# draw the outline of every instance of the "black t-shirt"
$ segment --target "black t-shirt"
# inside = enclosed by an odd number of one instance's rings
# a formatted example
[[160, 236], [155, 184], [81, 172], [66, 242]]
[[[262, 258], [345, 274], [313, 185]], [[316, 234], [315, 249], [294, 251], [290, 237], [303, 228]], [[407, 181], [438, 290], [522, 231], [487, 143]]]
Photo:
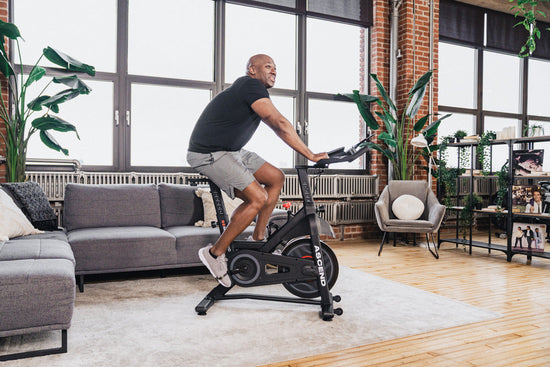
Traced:
[[258, 80], [245, 75], [237, 79], [230, 87], [219, 94], [209, 103], [199, 118], [192, 133], [189, 144], [189, 151], [201, 153], [208, 153], [218, 151], [238, 151], [250, 140], [257, 128], [261, 119], [253, 110], [251, 106], [255, 101], [261, 98], [270, 98], [266, 87]]

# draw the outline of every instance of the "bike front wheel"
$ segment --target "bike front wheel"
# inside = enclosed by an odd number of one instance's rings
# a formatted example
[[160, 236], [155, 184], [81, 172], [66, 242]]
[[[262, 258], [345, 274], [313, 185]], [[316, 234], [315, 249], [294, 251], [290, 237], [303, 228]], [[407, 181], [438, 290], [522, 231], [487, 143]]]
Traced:
[[[336, 256], [330, 247], [325, 243], [320, 240], [322, 259], [323, 257], [324, 273], [325, 280], [330, 290], [337, 280], [339, 270], [339, 266]], [[302, 298], [314, 298], [320, 296], [319, 285], [317, 280], [313, 280], [309, 281], [302, 281], [283, 283], [283, 286], [291, 293]], [[290, 243], [283, 249], [282, 254], [283, 256], [287, 256], [308, 259], [314, 259], [314, 255], [312, 251], [311, 238], [303, 238]]]

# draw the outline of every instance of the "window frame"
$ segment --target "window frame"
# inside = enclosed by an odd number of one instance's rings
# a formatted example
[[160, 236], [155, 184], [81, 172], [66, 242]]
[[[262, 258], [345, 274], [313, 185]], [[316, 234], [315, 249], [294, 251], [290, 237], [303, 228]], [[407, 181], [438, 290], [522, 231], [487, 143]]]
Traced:
[[[362, 26], [365, 30], [366, 50], [370, 49], [371, 37], [370, 29], [366, 27], [364, 22], [347, 20], [339, 17], [306, 12], [306, 0], [296, 0], [297, 8], [293, 8], [252, 1], [212, 0], [214, 12], [213, 16], [214, 26], [213, 53], [214, 60], [213, 81], [207, 81], [128, 74], [129, 6], [129, 0], [117, 0], [117, 29], [116, 72], [97, 71], [94, 78], [84, 75], [78, 75], [84, 80], [95, 80], [113, 82], [113, 112], [112, 116], [113, 148], [113, 165], [83, 165], [82, 169], [93, 172], [109, 171], [120, 172], [182, 172], [187, 173], [195, 171], [189, 166], [131, 166], [131, 137], [132, 119], [131, 90], [134, 83], [153, 85], [191, 88], [210, 91], [212, 98], [230, 85], [225, 80], [225, 4], [229, 3], [295, 14], [296, 18], [296, 89], [275, 88], [269, 89], [272, 95], [292, 97], [296, 100], [294, 121], [296, 130], [307, 145], [307, 139], [308, 99], [338, 100], [336, 94], [310, 92], [306, 90], [306, 47], [307, 17], [311, 17]], [[361, 169], [329, 169], [333, 173], [364, 174], [370, 172], [368, 153]], [[54, 171], [68, 170], [66, 165], [41, 165], [39, 170]], [[306, 159], [294, 152], [294, 166], [306, 164]], [[49, 75], [62, 75], [58, 68], [45, 67]], [[9, 19], [14, 20], [13, 0], [9, 1]], [[368, 55], [366, 69], [367, 75], [370, 70], [370, 55]], [[24, 65], [23, 72], [29, 73], [32, 65]], [[294, 167], [282, 169], [286, 172], [294, 173]], [[369, 90], [371, 80], [366, 80], [365, 90]], [[365, 3], [372, 7], [372, 0], [366, 0]], [[372, 24], [372, 12], [370, 12], [370, 24]], [[128, 114], [130, 121], [125, 121]], [[11, 52], [15, 47], [9, 47]], [[327, 146], [327, 150], [334, 147]]]

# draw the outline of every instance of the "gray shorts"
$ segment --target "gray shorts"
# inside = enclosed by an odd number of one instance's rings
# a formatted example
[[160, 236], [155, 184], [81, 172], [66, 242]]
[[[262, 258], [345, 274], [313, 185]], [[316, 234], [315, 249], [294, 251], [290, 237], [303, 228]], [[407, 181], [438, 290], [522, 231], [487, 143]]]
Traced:
[[253, 175], [266, 161], [255, 153], [242, 149], [238, 151], [220, 151], [209, 153], [200, 153], [188, 151], [187, 160], [191, 167], [192, 167], [201, 174], [206, 176], [212, 181], [231, 198], [235, 198], [234, 189], [242, 191], [252, 183], [255, 179]]

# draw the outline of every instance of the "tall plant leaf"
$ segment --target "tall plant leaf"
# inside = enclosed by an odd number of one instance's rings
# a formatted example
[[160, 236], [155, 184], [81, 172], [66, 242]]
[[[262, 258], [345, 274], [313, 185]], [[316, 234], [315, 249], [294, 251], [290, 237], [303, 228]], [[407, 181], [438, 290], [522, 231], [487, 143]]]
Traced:
[[52, 106], [61, 104], [62, 103], [72, 99], [81, 94], [79, 90], [71, 89], [66, 89], [47, 99], [42, 102], [42, 105], [46, 106], [51, 108]]
[[397, 108], [396, 108], [394, 103], [393, 102], [389, 97], [385, 89], [378, 78], [376, 74], [370, 74], [371, 78], [372, 77], [376, 84], [377, 88], [379, 91], [382, 97], [389, 107], [391, 109], [394, 111], [397, 111]]
[[393, 136], [389, 134], [386, 132], [382, 132], [378, 137], [378, 139], [384, 141], [387, 145], [395, 148], [396, 146], [397, 148], [397, 143]]
[[43, 67], [37, 66], [35, 66], [32, 70], [27, 79], [25, 83], [26, 88], [27, 87], [36, 81], [40, 80], [45, 74], [46, 76], [46, 71]]
[[59, 84], [63, 84], [71, 88], [71, 89], [78, 90], [80, 94], [89, 94], [91, 90], [88, 85], [86, 85], [77, 75], [73, 75], [71, 76], [59, 77], [55, 77], [51, 80], [55, 83]]
[[418, 132], [422, 130], [424, 126], [430, 115], [428, 114], [418, 120], [416, 124], [414, 126], [414, 131]]
[[21, 36], [20, 32], [18, 28], [15, 24], [6, 22], [0, 20], [0, 35], [2, 38], [2, 42], [1, 40], [2, 44], [4, 41], [3, 36], [7, 37], [11, 39], [15, 39], [21, 37]]
[[40, 117], [32, 121], [32, 126], [37, 129], [42, 131], [47, 130], [53, 130], [61, 132], [67, 132], [71, 131], [75, 132], [78, 139], [80, 139], [76, 127], [72, 124], [56, 116], [45, 115], [47, 116]]
[[43, 95], [36, 98], [27, 104], [27, 107], [32, 110], [35, 111], [41, 111], [42, 109], [42, 102], [50, 98], [51, 97], [47, 95]]
[[67, 55], [48, 46], [48, 47], [43, 50], [43, 54], [47, 59], [53, 63], [62, 67], [68, 70], [79, 72], [84, 72], [91, 76], [95, 76], [95, 69], [92, 65], [85, 64]]
[[61, 147], [54, 137], [48, 132], [45, 130], [41, 130], [40, 133], [40, 138], [43, 143], [48, 147], [54, 150], [62, 152], [65, 156], [69, 156], [69, 151], [66, 149]]
[[355, 90], [353, 92], [353, 98], [356, 104], [361, 115], [368, 126], [373, 130], [375, 130], [379, 128], [379, 124], [378, 123], [372, 114], [368, 105], [369, 104], [363, 104], [363, 103], [360, 96], [359, 91]]
[[426, 90], [427, 85], [431, 78], [433, 72], [429, 71], [419, 78], [419, 79], [411, 89], [409, 92], [410, 100], [406, 110], [405, 114], [411, 118], [413, 118], [418, 112], [422, 103]]
[[446, 114], [446, 115], [435, 121], [427, 127], [424, 129], [423, 133], [426, 137], [430, 137], [434, 135], [435, 135], [440, 124], [443, 120], [451, 116], [451, 114]]
[[0, 53], [0, 72], [5, 76], [3, 77], [8, 78], [12, 75], [16, 75], [6, 55], [6, 53], [4, 49], [3, 48], [3, 43], [2, 45], [2, 49]]

